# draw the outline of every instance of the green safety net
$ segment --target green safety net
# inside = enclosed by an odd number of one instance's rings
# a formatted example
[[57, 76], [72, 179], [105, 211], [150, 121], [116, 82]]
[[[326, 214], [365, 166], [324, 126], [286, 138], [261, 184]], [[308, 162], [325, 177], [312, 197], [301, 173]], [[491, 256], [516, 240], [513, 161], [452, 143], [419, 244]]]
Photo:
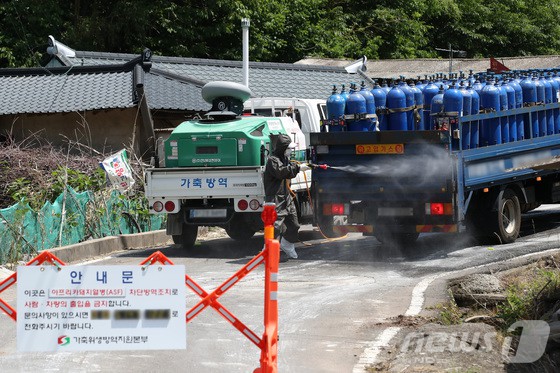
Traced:
[[42, 250], [78, 243], [90, 239], [120, 234], [129, 234], [161, 229], [165, 227], [165, 217], [161, 215], [151, 215], [138, 199], [131, 199], [116, 190], [102, 194], [94, 194], [90, 192], [77, 192], [68, 187], [65, 193], [61, 194], [53, 203], [48, 202], [38, 211], [34, 211], [23, 201], [5, 209], [0, 209], [0, 264], [20, 260], [27, 254], [34, 254]]

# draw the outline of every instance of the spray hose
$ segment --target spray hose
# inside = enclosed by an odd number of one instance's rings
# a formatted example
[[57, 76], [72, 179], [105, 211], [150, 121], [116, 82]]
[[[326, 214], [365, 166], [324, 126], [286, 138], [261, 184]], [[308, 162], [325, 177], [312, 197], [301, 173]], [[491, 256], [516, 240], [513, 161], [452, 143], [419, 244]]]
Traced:
[[[347, 234], [340, 237], [329, 237], [324, 234], [319, 226], [317, 226], [321, 235], [327, 240], [319, 243], [331, 242], [343, 239], [347, 237]], [[310, 193], [310, 189], [307, 177], [305, 172], [303, 172], [308, 197], [312, 213], [314, 209], [313, 201]], [[314, 168], [319, 168], [325, 170], [331, 167], [326, 164], [319, 165], [305, 162], [294, 161], [299, 164], [306, 163], [309, 167]], [[295, 193], [291, 189], [288, 182], [288, 188], [293, 197], [295, 197]], [[300, 241], [307, 246], [311, 246], [313, 245], [304, 241]]]

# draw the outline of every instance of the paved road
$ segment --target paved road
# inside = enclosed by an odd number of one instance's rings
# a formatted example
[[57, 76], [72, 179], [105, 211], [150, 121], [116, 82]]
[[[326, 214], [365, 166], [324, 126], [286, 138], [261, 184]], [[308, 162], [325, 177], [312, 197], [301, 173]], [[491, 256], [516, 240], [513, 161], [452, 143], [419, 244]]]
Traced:
[[[514, 244], [490, 247], [473, 245], [466, 236], [433, 234], [421, 236], [417, 244], [405, 254], [382, 245], [374, 238], [353, 234], [343, 240], [327, 243], [310, 227], [303, 227], [302, 236], [307, 244], [298, 246], [300, 259], [281, 264], [279, 279], [280, 336], [279, 349], [279, 372], [363, 372], [365, 366], [377, 360], [379, 347], [390, 341], [385, 322], [390, 318], [406, 313], [412, 315], [420, 313], [424, 292], [435, 278], [463, 269], [488, 266], [494, 263], [560, 246], [560, 212], [540, 209], [524, 218], [522, 237]], [[214, 311], [208, 308], [187, 326], [187, 351], [90, 352], [49, 354], [41, 353], [16, 353], [15, 323], [2, 314], [0, 318], [0, 372], [52, 371], [57, 372], [107, 372], [124, 371], [151, 372], [155, 370], [166, 372], [250, 372], [257, 367], [259, 356], [258, 349]], [[184, 264], [188, 274], [207, 290], [211, 290], [225, 280], [262, 248], [262, 236], [256, 236], [246, 243], [237, 243], [227, 239], [217, 239], [204, 242], [188, 253], [171, 246], [159, 249], [177, 264]], [[262, 335], [263, 270], [261, 266], [221, 298], [221, 302], [257, 333]], [[136, 264], [156, 250], [134, 250], [103, 259], [95, 264]], [[10, 290], [1, 295], [11, 304], [15, 306], [15, 294]], [[187, 307], [194, 305], [198, 298], [189, 291], [187, 297]]]

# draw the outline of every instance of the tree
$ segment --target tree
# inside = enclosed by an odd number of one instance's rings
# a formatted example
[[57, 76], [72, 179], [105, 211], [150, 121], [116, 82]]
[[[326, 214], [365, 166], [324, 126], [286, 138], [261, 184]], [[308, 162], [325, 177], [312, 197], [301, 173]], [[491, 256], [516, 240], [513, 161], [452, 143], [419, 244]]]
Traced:
[[469, 57], [488, 56], [506, 56], [560, 53], [560, 0], [541, 1], [533, 0], [357, 0], [92, 0], [85, 1], [77, 0], [6, 0], [0, 4], [0, 67], [37, 66], [44, 55], [49, 34], [75, 49], [105, 52], [140, 53], [145, 46], [160, 55], [239, 60], [242, 54], [240, 19], [246, 17], [251, 18], [250, 55], [252, 61], [293, 62], [307, 56], [335, 58], [358, 58], [365, 55], [371, 58], [400, 58], [437, 57], [436, 47], [445, 47], [450, 43], [455, 47], [467, 51]]
[[65, 22], [65, 8], [63, 3], [72, 3], [68, 1], [43, 0], [38, 7], [36, 1], [28, 0], [13, 0], [0, 3], [0, 20], [2, 27], [0, 34], [0, 67], [27, 66], [38, 66], [47, 47], [47, 35], [56, 33]]

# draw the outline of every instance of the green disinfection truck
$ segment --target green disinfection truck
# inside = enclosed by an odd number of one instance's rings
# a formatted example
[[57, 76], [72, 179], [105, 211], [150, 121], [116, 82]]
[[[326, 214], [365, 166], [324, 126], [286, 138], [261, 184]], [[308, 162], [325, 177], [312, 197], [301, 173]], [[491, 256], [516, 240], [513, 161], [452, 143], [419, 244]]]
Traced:
[[[223, 227], [231, 238], [237, 240], [249, 239], [264, 226], [260, 217], [264, 202], [263, 175], [268, 155], [271, 151], [270, 135], [284, 133], [289, 135], [297, 145], [293, 155], [297, 161], [306, 162], [307, 139], [294, 115], [275, 117], [273, 109], [270, 116], [256, 115], [245, 109], [243, 103], [249, 100], [251, 95], [249, 88], [233, 82], [210, 82], [201, 89], [204, 100], [212, 104], [212, 108], [203, 119], [186, 121], [180, 124], [158, 148], [159, 159], [145, 174], [145, 189], [152, 214], [167, 214], [167, 233], [173, 237], [173, 241], [186, 249], [191, 248], [196, 240], [199, 226], [214, 226]], [[309, 201], [310, 170], [299, 174], [291, 182], [292, 189], [301, 223], [311, 222], [312, 213]], [[303, 106], [298, 114], [306, 114]], [[311, 106], [308, 115], [315, 110]], [[289, 114], [295, 112], [291, 106]]]

